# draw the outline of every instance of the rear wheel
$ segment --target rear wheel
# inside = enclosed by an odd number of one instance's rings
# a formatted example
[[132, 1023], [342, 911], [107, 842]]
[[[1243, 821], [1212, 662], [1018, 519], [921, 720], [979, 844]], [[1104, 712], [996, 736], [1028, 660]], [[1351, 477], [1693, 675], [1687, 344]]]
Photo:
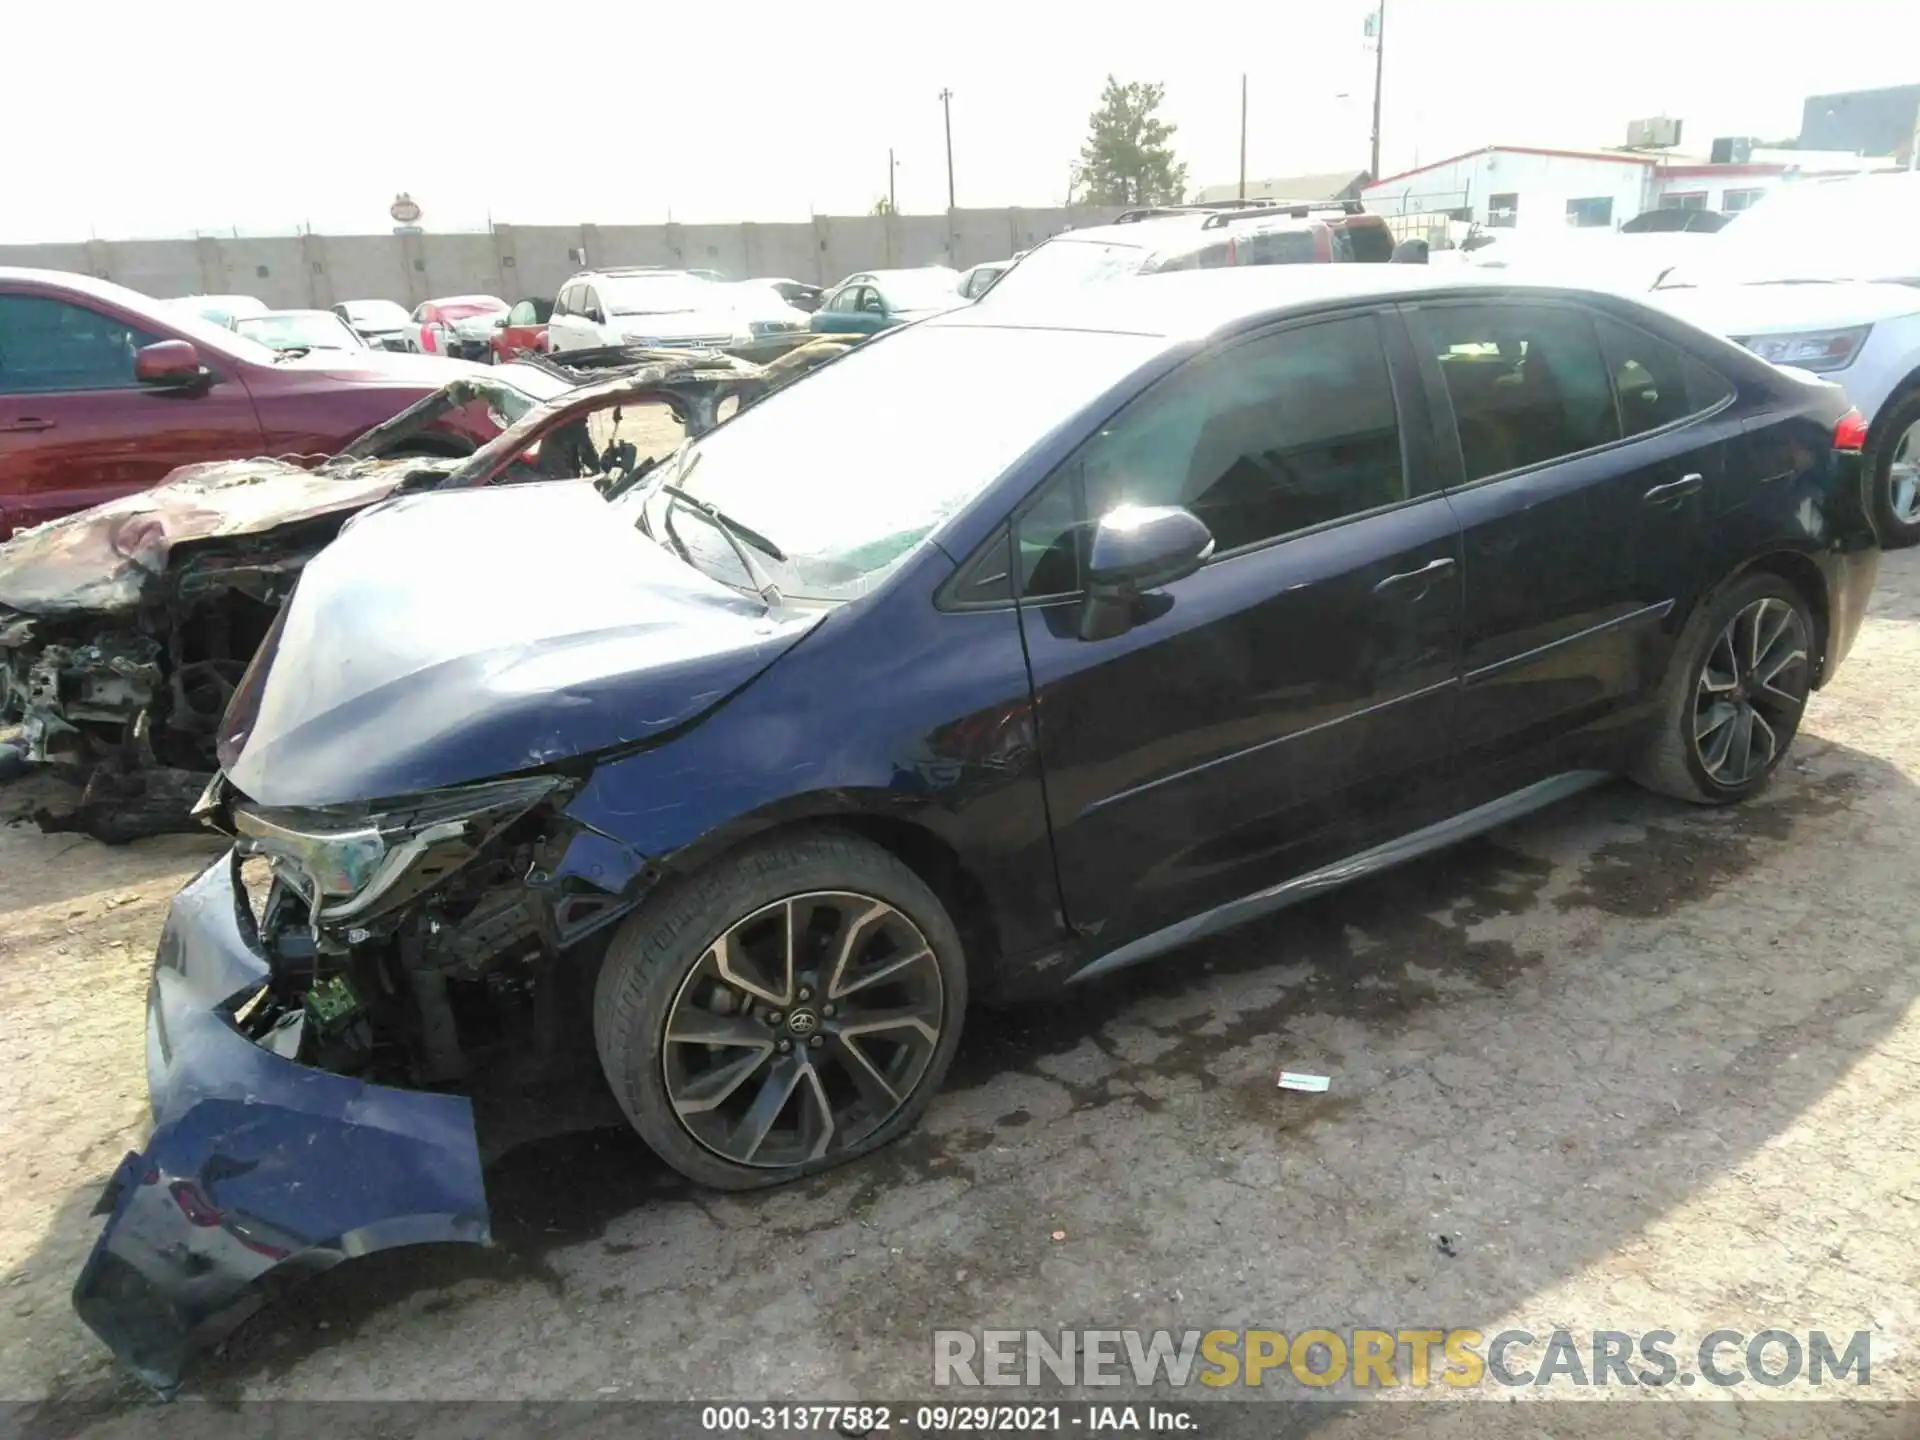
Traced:
[[733, 856], [632, 916], [615, 937], [596, 985], [595, 1042], [610, 1086], [635, 1128], [671, 1166], [699, 1182], [725, 1189], [756, 1189], [816, 1173], [871, 1151], [909, 1130], [926, 1110], [952, 1059], [966, 1003], [965, 967], [958, 935], [938, 898], [913, 871], [887, 852], [854, 836], [823, 832], [777, 840]]
[[1759, 791], [1785, 755], [1796, 733], [1813, 683], [1815, 625], [1805, 597], [1792, 585], [1773, 574], [1752, 574], [1702, 606], [1682, 635], [1666, 685], [1660, 720], [1634, 776], [1651, 789], [1694, 803], [1723, 804], [1741, 800]]
[[1887, 548], [1900, 548], [1920, 543], [1920, 386], [1914, 386], [1896, 395], [1884, 414], [1875, 440], [1864, 458], [1872, 489], [1875, 521], [1881, 543]]

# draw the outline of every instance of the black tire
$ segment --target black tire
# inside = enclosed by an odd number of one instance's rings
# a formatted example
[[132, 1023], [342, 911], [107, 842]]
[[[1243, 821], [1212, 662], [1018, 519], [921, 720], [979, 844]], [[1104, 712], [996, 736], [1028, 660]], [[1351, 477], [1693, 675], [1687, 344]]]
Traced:
[[[785, 1183], [847, 1162], [895, 1140], [919, 1121], [943, 1080], [959, 1041], [967, 1000], [966, 968], [960, 938], [938, 897], [910, 868], [885, 850], [854, 835], [826, 829], [780, 836], [738, 852], [665, 891], [626, 920], [612, 941], [596, 983], [593, 1012], [596, 1049], [613, 1093], [636, 1130], [668, 1165], [697, 1182], [719, 1189], [750, 1190]], [[696, 1135], [676, 1110], [668, 1077], [667, 1029], [676, 1006], [697, 982], [721, 938], [778, 901], [829, 892], [846, 892], [881, 902], [916, 929], [931, 957], [942, 1009], [936, 1038], [929, 1042], [913, 1085], [883, 1122], [847, 1144], [797, 1163], [749, 1165], [730, 1158]], [[790, 1013], [795, 1035], [788, 1039], [784, 1025], [774, 1031], [790, 1046], [803, 1045], [798, 1005]], [[831, 1061], [840, 1040], [821, 1019], [819, 1039], [831, 1042], [821, 1062]], [[807, 1050], [795, 1049], [780, 1064], [809, 1061]], [[821, 1004], [831, 987], [823, 983], [811, 1009], [832, 1009]], [[806, 980], [798, 963], [788, 981]], [[738, 1083], [743, 1092], [763, 1082]], [[790, 1113], [784, 1101], [775, 1120]]]
[[[1733, 804], [1759, 792], [1788, 752], [1803, 715], [1817, 658], [1817, 628], [1806, 596], [1791, 583], [1772, 573], [1755, 571], [1703, 600], [1678, 641], [1662, 693], [1658, 718], [1632, 774], [1636, 781], [1653, 791], [1696, 804]], [[1748, 697], [1748, 678], [1735, 673], [1731, 690], [1724, 686], [1729, 629], [1756, 611], [1766, 627], [1755, 640], [1739, 639], [1742, 652], [1756, 648], [1781, 615], [1780, 606], [1787, 607], [1800, 638], [1785, 630], [1754, 669], [1757, 673], [1777, 662], [1785, 665]], [[1723, 734], [1713, 723], [1716, 705], [1738, 709], [1742, 704], [1759, 719], [1748, 723], [1756, 746], [1747, 751], [1753, 762], [1743, 776], [1731, 778], [1739, 767], [1728, 765], [1716, 772], [1710, 765]], [[1777, 693], [1782, 690], [1798, 698], [1790, 705]], [[1715, 699], [1717, 690], [1726, 690], [1727, 700]], [[1797, 663], [1790, 659], [1796, 647], [1801, 653]], [[1758, 755], [1760, 744], [1767, 749], [1763, 762]]]
[[[1895, 507], [1892, 467], [1901, 441], [1920, 426], [1920, 384], [1911, 384], [1891, 398], [1874, 425], [1873, 434], [1861, 463], [1868, 478], [1871, 510], [1875, 527], [1883, 549], [1898, 549], [1920, 544], [1920, 508], [1909, 502], [1909, 518], [1903, 519]], [[1904, 463], [1920, 457], [1920, 432], [1907, 439], [1908, 455], [1901, 457]]]

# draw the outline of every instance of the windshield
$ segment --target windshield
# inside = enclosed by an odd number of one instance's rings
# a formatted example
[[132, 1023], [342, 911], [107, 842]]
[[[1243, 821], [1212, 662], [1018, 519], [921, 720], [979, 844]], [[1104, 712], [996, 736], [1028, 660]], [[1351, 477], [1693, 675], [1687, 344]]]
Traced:
[[[786, 560], [753, 554], [786, 597], [839, 601], [859, 596], [1051, 430], [1158, 351], [1160, 339], [1109, 333], [920, 325], [870, 343], [767, 398], [681, 451], [677, 462], [661, 466], [662, 479], [684, 478], [685, 490], [781, 547]], [[734, 584], [747, 584], [724, 538], [688, 506], [675, 505], [672, 527], [703, 569]], [[667, 499], [656, 484], [642, 487], [614, 504], [624, 523], [638, 523], [644, 510], [649, 532], [664, 542]]]
[[1920, 281], [1920, 255], [1912, 238], [1920, 226], [1920, 175], [1885, 175], [1829, 183], [1808, 181], [1786, 182], [1702, 242], [1697, 259], [1680, 266], [1664, 286], [1795, 281], [1885, 280]]
[[1057, 237], [1036, 247], [1002, 276], [984, 298], [1003, 303], [1009, 295], [1041, 293], [1071, 285], [1138, 275], [1147, 253], [1138, 245]]
[[237, 317], [265, 313], [268, 308], [264, 302], [248, 296], [198, 296], [169, 301], [168, 305], [224, 327]]
[[398, 328], [409, 324], [409, 314], [406, 309], [394, 302], [386, 301], [352, 302], [344, 307], [351, 322], [357, 325]]
[[300, 349], [364, 349], [364, 342], [329, 312], [284, 312], [240, 319], [235, 322], [237, 332], [277, 350]]
[[685, 274], [668, 273], [656, 276], [610, 278], [595, 282], [608, 313], [615, 315], [650, 315], [679, 313], [725, 305], [724, 293], [710, 282]]

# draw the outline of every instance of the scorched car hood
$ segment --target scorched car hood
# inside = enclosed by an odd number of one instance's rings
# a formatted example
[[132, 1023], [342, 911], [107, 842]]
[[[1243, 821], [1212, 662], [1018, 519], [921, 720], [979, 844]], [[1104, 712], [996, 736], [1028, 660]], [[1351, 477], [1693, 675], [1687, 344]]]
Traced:
[[412, 474], [452, 472], [459, 460], [399, 459], [340, 459], [311, 470], [285, 460], [265, 458], [196, 464], [178, 469], [161, 485], [37, 526], [0, 545], [0, 605], [35, 615], [128, 611], [156, 598], [172, 550], [185, 542], [260, 534], [332, 513], [360, 508], [388, 495]]
[[777, 611], [704, 575], [634, 529], [588, 482], [563, 482], [402, 497], [359, 516], [306, 568], [282, 618], [258, 655], [221, 729], [220, 760], [235, 788], [263, 806], [312, 806], [387, 798], [521, 771], [653, 737], [695, 718], [747, 683], [816, 623], [822, 612]]

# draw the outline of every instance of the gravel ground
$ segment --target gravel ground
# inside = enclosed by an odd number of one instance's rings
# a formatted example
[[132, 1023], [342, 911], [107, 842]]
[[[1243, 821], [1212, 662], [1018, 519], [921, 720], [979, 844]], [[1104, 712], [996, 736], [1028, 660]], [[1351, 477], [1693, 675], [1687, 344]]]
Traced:
[[[337, 1270], [255, 1319], [193, 1374], [186, 1393], [216, 1400], [929, 1396], [934, 1328], [1471, 1326], [1475, 1328], [1872, 1332], [1871, 1401], [1916, 1398], [1920, 1331], [1920, 1035], [1914, 857], [1920, 850], [1920, 550], [1887, 558], [1873, 615], [1839, 680], [1814, 702], [1793, 758], [1765, 797], [1737, 811], [1694, 811], [1618, 785], [1116, 981], [1020, 1013], [975, 1015], [948, 1088], [920, 1133], [868, 1162], [792, 1188], [742, 1198], [692, 1190], [650, 1157], [596, 1090], [549, 1100], [574, 1130], [512, 1147], [489, 1169], [497, 1246], [404, 1252]], [[217, 846], [186, 836], [110, 849], [14, 821], [0, 834], [0, 1335], [0, 1399], [80, 1402], [62, 1415], [131, 1435], [152, 1413], [70, 1311], [66, 1292], [99, 1223], [87, 1213], [116, 1160], [143, 1142], [142, 1002], [150, 951], [167, 897]], [[1722, 1405], [1721, 1434], [1915, 1434], [1909, 1411]], [[1429, 1433], [1426, 1418], [1402, 1405], [1316, 1406], [1331, 1434]], [[1324, 1096], [1276, 1090], [1281, 1066], [1331, 1075]], [[37, 780], [0, 792], [8, 820], [45, 798]], [[1445, 1406], [1487, 1434], [1516, 1407]]]

